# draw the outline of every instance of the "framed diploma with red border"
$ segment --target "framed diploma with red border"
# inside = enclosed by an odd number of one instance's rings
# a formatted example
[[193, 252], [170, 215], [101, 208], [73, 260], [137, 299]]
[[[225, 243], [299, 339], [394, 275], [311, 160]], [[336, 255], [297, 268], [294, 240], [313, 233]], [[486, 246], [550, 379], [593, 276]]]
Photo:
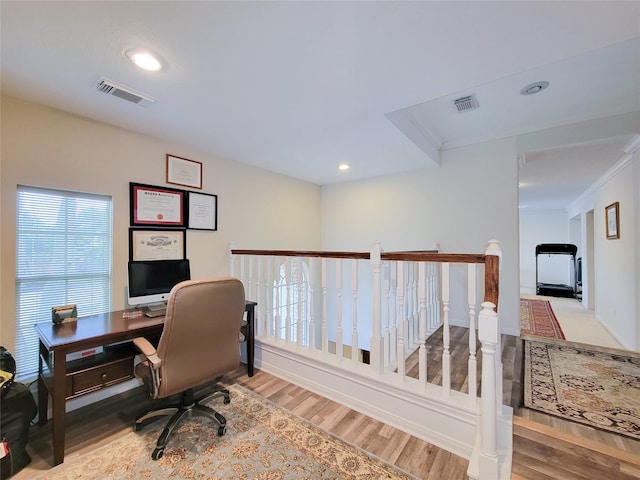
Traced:
[[130, 183], [130, 222], [131, 226], [142, 226], [185, 227], [185, 191], [176, 189], [134, 183]]

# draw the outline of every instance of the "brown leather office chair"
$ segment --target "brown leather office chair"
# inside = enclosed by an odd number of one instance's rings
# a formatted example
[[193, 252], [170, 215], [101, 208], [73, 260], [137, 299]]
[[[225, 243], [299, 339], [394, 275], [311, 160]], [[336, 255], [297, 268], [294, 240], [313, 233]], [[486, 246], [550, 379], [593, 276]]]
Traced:
[[161, 399], [180, 394], [179, 406], [151, 411], [136, 419], [135, 430], [139, 432], [145, 421], [167, 415], [172, 416], [159, 438], [151, 457], [155, 460], [161, 458], [168, 440], [181, 420], [194, 416], [205, 416], [217, 422], [219, 437], [226, 433], [226, 419], [218, 412], [201, 404], [215, 397], [222, 396], [225, 404], [230, 402], [229, 391], [222, 388], [198, 400], [194, 400], [194, 388], [213, 382], [224, 374], [238, 367], [240, 361], [239, 338], [245, 305], [244, 287], [238, 279], [225, 277], [181, 282], [172, 289], [168, 301], [164, 326], [157, 348], [144, 338], [135, 338], [134, 343], [142, 353], [143, 361], [136, 366], [136, 373], [149, 388], [154, 399]]

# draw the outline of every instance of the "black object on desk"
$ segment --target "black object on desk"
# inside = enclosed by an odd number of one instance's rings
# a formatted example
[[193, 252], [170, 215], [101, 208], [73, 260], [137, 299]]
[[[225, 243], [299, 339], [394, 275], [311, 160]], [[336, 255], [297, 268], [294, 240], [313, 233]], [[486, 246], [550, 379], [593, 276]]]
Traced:
[[[64, 462], [65, 430], [65, 407], [66, 401], [128, 380], [133, 378], [133, 360], [138, 352], [130, 341], [138, 337], [159, 337], [163, 327], [164, 317], [123, 318], [124, 310], [82, 317], [73, 323], [54, 325], [51, 321], [35, 324], [39, 340], [38, 409], [40, 413], [39, 424], [43, 425], [47, 423], [48, 397], [52, 396], [52, 407], [54, 466]], [[246, 324], [242, 327], [247, 343], [247, 368], [249, 377], [254, 375], [254, 319], [256, 302], [245, 301], [245, 309], [247, 316]], [[97, 347], [105, 346], [103, 352], [89, 357], [67, 362], [67, 354]]]

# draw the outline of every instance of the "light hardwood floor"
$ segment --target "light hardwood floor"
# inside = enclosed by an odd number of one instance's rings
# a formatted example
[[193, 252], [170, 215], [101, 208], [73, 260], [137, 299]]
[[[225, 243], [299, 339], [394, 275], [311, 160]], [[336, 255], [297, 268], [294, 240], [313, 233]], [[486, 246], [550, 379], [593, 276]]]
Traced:
[[[241, 384], [297, 415], [376, 456], [422, 479], [435, 480], [447, 479], [458, 480], [466, 479], [467, 461], [433, 445], [396, 429], [335, 402], [261, 371], [250, 378], [246, 375], [246, 368], [241, 367], [222, 379], [222, 384]], [[149, 401], [146, 394], [139, 388], [68, 413], [65, 456], [68, 460], [118, 439], [131, 431], [136, 414], [145, 409]], [[32, 463], [12, 478], [16, 480], [27, 480], [51, 468], [52, 454], [50, 422], [45, 428], [34, 425], [31, 429], [28, 451], [32, 458]]]

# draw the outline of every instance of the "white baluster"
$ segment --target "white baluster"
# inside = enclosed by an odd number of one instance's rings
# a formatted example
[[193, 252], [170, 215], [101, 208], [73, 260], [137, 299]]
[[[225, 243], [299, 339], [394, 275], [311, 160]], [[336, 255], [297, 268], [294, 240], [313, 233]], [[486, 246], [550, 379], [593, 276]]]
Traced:
[[343, 356], [343, 351], [342, 312], [343, 308], [342, 299], [342, 259], [336, 259], [336, 270], [337, 292], [337, 323], [336, 346], [336, 354], [341, 360]]
[[442, 263], [442, 299], [444, 316], [443, 335], [442, 375], [442, 380], [443, 394], [448, 397], [450, 393], [451, 382], [450, 373], [450, 353], [449, 310], [449, 292], [450, 286], [449, 277], [450, 263]]
[[358, 296], [358, 263], [356, 259], [351, 259], [351, 275], [352, 297], [353, 304], [352, 311], [352, 341], [351, 339], [352, 347], [352, 359], [353, 363], [357, 363], [359, 358], [358, 351], [359, 353], [358, 328], [357, 306]]
[[397, 370], [401, 379], [404, 379], [406, 374], [405, 353], [405, 330], [404, 307], [404, 293], [405, 289], [404, 278], [404, 262], [399, 260], [396, 264], [397, 274], [397, 286], [396, 288], [398, 304], [398, 334], [397, 357]]
[[384, 357], [385, 365], [390, 365], [392, 362], [390, 322], [391, 322], [390, 307], [390, 262], [383, 262], [382, 268], [383, 273], [385, 304], [385, 311], [384, 317], [385, 321], [384, 344]]
[[310, 294], [309, 303], [309, 323], [308, 344], [309, 348], [316, 350], [315, 337], [315, 317], [316, 317], [314, 309], [315, 307], [315, 298], [314, 300], [316, 265], [317, 259], [314, 257], [309, 257], [309, 296]]
[[384, 345], [382, 335], [381, 310], [381, 280], [380, 276], [381, 266], [381, 247], [380, 243], [375, 243], [370, 254], [370, 259], [373, 269], [373, 332], [371, 340], [371, 364], [372, 370], [378, 374], [381, 374], [384, 365], [383, 352]]
[[420, 308], [419, 335], [420, 333], [419, 362], [419, 378], [426, 386], [427, 380], [427, 367], [426, 330], [426, 294], [425, 271], [425, 266], [424, 262], [419, 262], [418, 267], [418, 292]]
[[248, 277], [249, 279], [248, 284], [248, 288], [246, 293], [250, 298], [254, 297], [255, 285], [255, 280], [253, 272], [254, 272], [254, 263], [258, 257], [254, 256], [248, 256], [248, 271], [249, 269]]
[[232, 242], [230, 243], [229, 252], [229, 276], [231, 277], [235, 277], [235, 256], [232, 252], [235, 248], [234, 243]]
[[396, 303], [397, 299], [396, 294], [397, 277], [396, 266], [396, 262], [389, 262], [390, 285], [391, 299], [391, 304], [389, 308], [391, 316], [392, 316], [390, 321], [392, 326], [390, 334], [390, 364], [395, 365], [397, 361], [398, 328], [398, 322], [397, 307]]
[[414, 347], [419, 347], [419, 334], [418, 330], [419, 318], [418, 297], [417, 293], [416, 270], [416, 262], [409, 262], [409, 273], [410, 311], [410, 344]]
[[480, 478], [499, 479], [499, 464], [497, 450], [497, 408], [496, 387], [497, 383], [496, 372], [496, 347], [500, 338], [497, 315], [494, 309], [495, 305], [490, 302], [483, 302], [478, 321], [479, 327], [478, 333], [481, 344], [482, 358], [481, 402], [482, 406], [481, 421], [481, 449], [479, 463]]
[[429, 266], [429, 293], [430, 333], [432, 333], [438, 329], [441, 323], [439, 312], [438, 290], [438, 264], [430, 261]]
[[295, 258], [296, 266], [296, 277], [297, 299], [296, 305], [297, 307], [297, 319], [295, 333], [297, 346], [302, 346], [303, 342], [303, 327], [306, 322], [306, 316], [303, 311], [303, 301], [304, 297], [303, 292], [303, 260], [300, 256]]
[[477, 394], [477, 365], [476, 354], [477, 350], [476, 333], [476, 318], [475, 306], [477, 301], [476, 294], [476, 264], [468, 264], [467, 268], [468, 282], [468, 295], [469, 317], [469, 355], [468, 366], [469, 390], [468, 390], [470, 402], [475, 405]]
[[261, 324], [258, 328], [258, 332], [262, 335], [266, 335], [269, 337], [273, 337], [273, 331], [272, 331], [275, 313], [274, 296], [274, 285], [273, 266], [274, 258], [271, 256], [266, 257], [266, 268], [265, 281], [263, 282], [264, 288], [264, 306], [262, 310], [263, 314], [263, 320]]
[[[262, 318], [265, 307], [265, 300], [263, 297], [264, 290], [262, 287], [264, 281], [263, 274], [263, 267], [264, 257], [260, 256], [256, 256], [257, 268], [257, 272], [256, 293], [254, 298], [248, 297], [248, 299], [255, 300], [257, 303], [255, 315], [256, 323], [258, 323], [258, 329]], [[256, 328], [254, 325], [254, 330]]]
[[285, 330], [285, 340], [287, 343], [291, 341], [292, 335], [291, 337], [292, 314], [292, 259], [289, 255], [286, 259], [285, 275], [286, 295], [286, 307]]
[[248, 288], [248, 284], [247, 280], [245, 276], [245, 255], [241, 255], [240, 258], [240, 264], [239, 277], [242, 282], [244, 285], [246, 291]]
[[272, 338], [278, 340], [281, 338], [282, 320], [282, 288], [281, 279], [282, 281], [281, 267], [284, 263], [284, 259], [280, 257], [276, 257], [273, 272], [275, 280], [273, 283], [275, 292], [275, 303], [276, 301], [275, 310]]
[[321, 341], [322, 343], [321, 348], [323, 353], [326, 354], [328, 353], [328, 343], [327, 320], [327, 280], [326, 276], [327, 268], [326, 262], [328, 261], [323, 257], [321, 260], [321, 279], [322, 301], [322, 318]]

